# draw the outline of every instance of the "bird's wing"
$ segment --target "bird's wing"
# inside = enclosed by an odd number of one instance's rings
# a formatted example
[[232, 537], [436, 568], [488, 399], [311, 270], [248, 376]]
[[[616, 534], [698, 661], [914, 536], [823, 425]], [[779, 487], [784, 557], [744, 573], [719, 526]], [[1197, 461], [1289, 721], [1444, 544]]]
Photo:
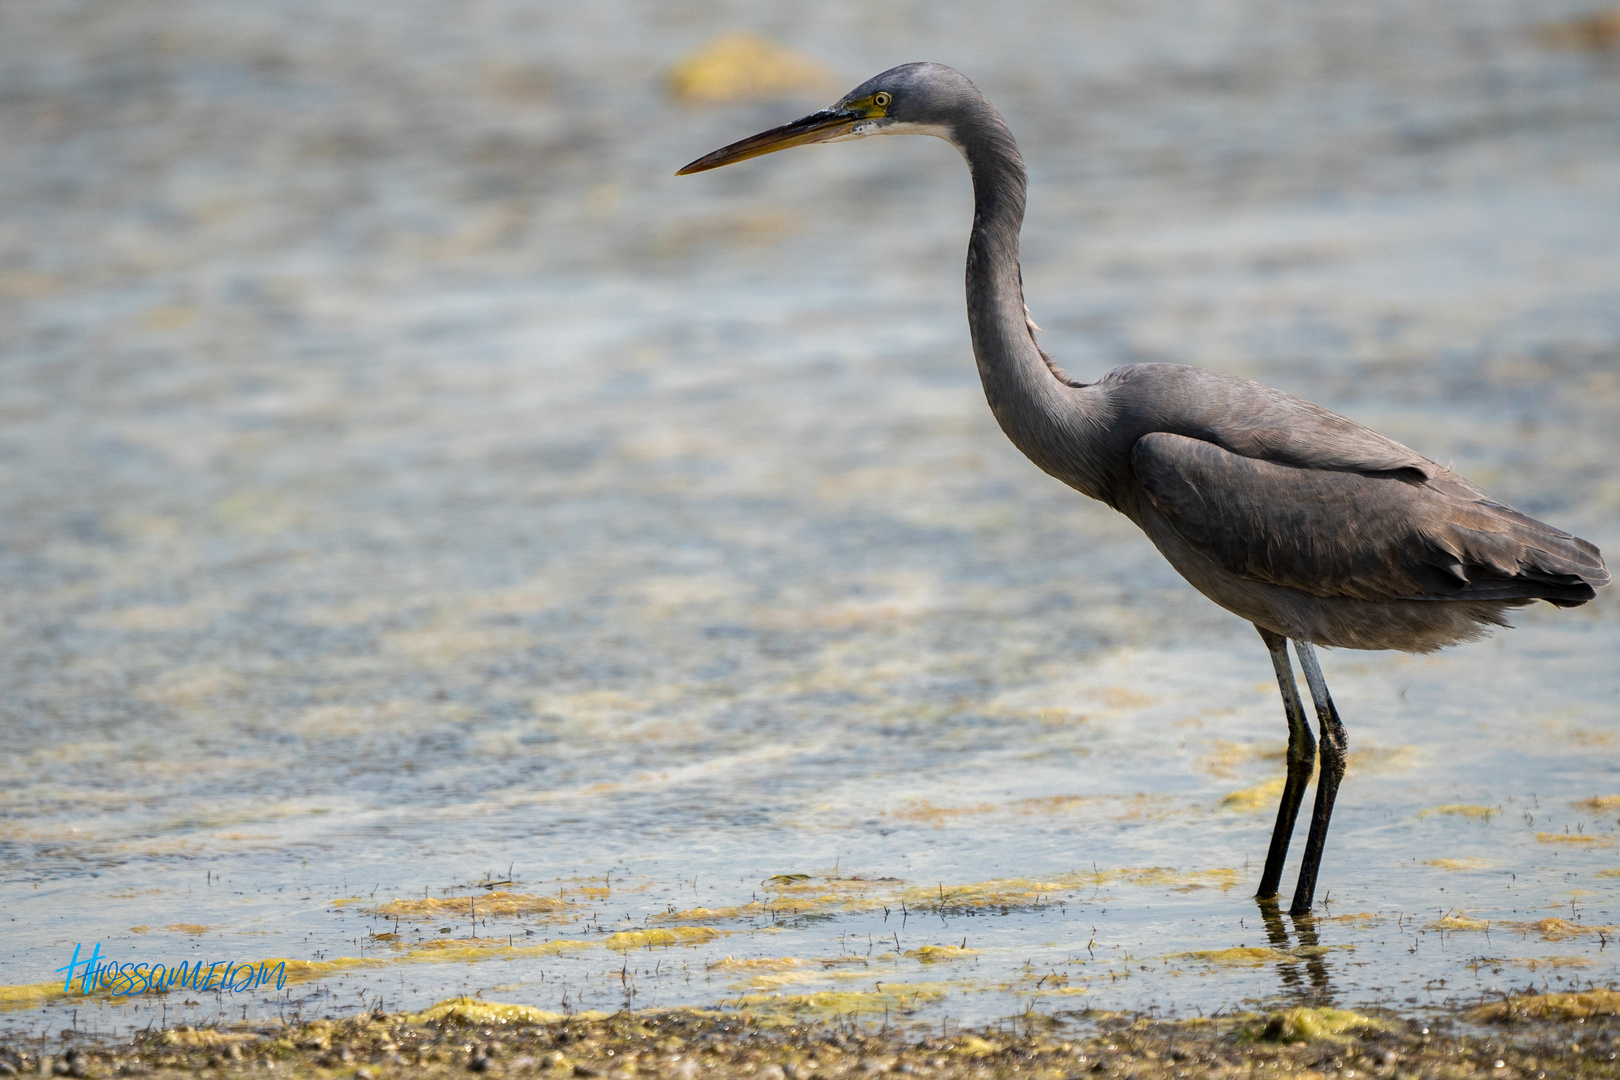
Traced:
[[1257, 382], [1216, 371], [1172, 364], [1152, 363], [1118, 367], [1103, 382], [1110, 402], [1123, 414], [1143, 421], [1136, 433], [1170, 432], [1213, 443], [1244, 457], [1314, 469], [1402, 473], [1409, 479], [1427, 479], [1444, 473], [1442, 467], [1387, 436], [1314, 403]]
[[1544, 599], [1566, 606], [1588, 601], [1609, 577], [1597, 548], [1495, 501], [1445, 469], [1426, 479], [1408, 470], [1314, 468], [1242, 456], [1206, 441], [1162, 432], [1145, 435], [1132, 447], [1132, 466], [1151, 504], [1183, 539], [1229, 573], [1322, 596], [1342, 596], [1375, 601], [1397, 599]]

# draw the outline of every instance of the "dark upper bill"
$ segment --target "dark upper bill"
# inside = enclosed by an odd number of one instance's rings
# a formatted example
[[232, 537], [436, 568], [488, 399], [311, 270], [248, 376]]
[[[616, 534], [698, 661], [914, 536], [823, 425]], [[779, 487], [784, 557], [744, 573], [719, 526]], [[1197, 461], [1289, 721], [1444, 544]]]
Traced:
[[684, 175], [708, 170], [791, 147], [836, 139], [850, 134], [855, 124], [866, 118], [864, 113], [840, 109], [825, 109], [787, 124], [736, 142], [703, 156], [680, 169], [675, 175]]

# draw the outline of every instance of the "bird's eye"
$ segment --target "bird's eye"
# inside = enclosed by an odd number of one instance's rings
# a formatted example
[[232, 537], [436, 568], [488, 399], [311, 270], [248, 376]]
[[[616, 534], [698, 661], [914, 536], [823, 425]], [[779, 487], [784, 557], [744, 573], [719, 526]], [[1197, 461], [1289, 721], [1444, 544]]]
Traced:
[[892, 102], [892, 96], [887, 92], [879, 92], [874, 95], [874, 103], [879, 107], [886, 107]]

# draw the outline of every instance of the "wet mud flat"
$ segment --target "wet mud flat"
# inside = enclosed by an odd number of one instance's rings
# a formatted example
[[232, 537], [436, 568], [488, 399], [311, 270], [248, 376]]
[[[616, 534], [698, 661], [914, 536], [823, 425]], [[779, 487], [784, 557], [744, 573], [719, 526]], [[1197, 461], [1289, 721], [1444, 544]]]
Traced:
[[73, 1039], [0, 1047], [0, 1073], [86, 1077], [177, 1074], [213, 1076], [282, 1075], [377, 1077], [481, 1074], [493, 1076], [602, 1077], [756, 1077], [760, 1080], [823, 1080], [891, 1074], [942, 1079], [1124, 1077], [1151, 1080], [1200, 1076], [1389, 1077], [1591, 1077], [1620, 1075], [1620, 994], [1600, 991], [1582, 994], [1529, 995], [1476, 1006], [1442, 1022], [1310, 1007], [1182, 1021], [1090, 1011], [1061, 1018], [1031, 1013], [979, 1031], [930, 1032], [902, 1023], [866, 1028], [837, 1019], [786, 1022], [701, 1010], [625, 1012], [564, 1017], [527, 1007], [455, 998], [418, 1013], [363, 1013], [347, 1019], [148, 1031], [118, 1044]]

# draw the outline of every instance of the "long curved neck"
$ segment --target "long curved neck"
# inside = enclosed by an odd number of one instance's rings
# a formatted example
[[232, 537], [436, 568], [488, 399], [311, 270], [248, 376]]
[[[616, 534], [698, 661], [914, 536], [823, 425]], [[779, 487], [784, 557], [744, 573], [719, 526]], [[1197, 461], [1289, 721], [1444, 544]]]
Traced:
[[1019, 235], [1025, 211], [1026, 177], [1023, 161], [1009, 129], [992, 106], [980, 99], [967, 117], [957, 123], [953, 135], [971, 170], [975, 200], [975, 214], [966, 263], [967, 308], [972, 344], [983, 387], [992, 412], [1011, 441], [1042, 469], [1090, 494], [1090, 478], [1077, 473], [1090, 472], [1076, 457], [1075, 423], [1083, 410], [1075, 388], [1045, 357], [1036, 344], [1023, 296], [1019, 260]]

